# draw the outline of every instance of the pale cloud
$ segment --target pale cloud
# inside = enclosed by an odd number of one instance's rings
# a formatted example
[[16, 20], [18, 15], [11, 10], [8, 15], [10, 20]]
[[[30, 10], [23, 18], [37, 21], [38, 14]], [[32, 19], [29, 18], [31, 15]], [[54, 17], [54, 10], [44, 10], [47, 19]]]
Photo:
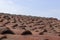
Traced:
[[11, 0], [0, 0], [0, 12], [10, 13], [13, 14], [11, 13], [16, 14], [25, 14], [25, 10], [26, 11], [30, 9], [27, 7], [20, 6], [15, 4], [15, 2]]
[[11, 4], [15, 3], [11, 0], [0, 0], [0, 4], [4, 4], [2, 5], [7, 4]]
[[[60, 14], [60, 10], [58, 9], [50, 9], [46, 10], [48, 9], [44, 10], [35, 10], [29, 7], [27, 7], [23, 5], [24, 6], [21, 5], [17, 5], [15, 2], [20, 0], [0, 0], [0, 12], [2, 12], [14, 14], [18, 14], [29, 15], [37, 16], [50, 17], [55, 17], [59, 18], [60, 17], [56, 16]], [[34, 1], [32, 0], [25, 0], [28, 1]]]
[[12, 7], [13, 3], [13, 2], [9, 0], [10, 1], [6, 0], [0, 0], [0, 12], [7, 12], [15, 8], [14, 7], [13, 5]]
[[10, 0], [9, 1], [7, 0], [0, 0], [1, 4], [0, 2], [0, 12], [8, 13], [13, 14], [21, 14], [26, 15], [30, 15], [34, 12], [31, 11], [33, 10], [29, 8], [21, 5], [16, 5], [14, 1]]

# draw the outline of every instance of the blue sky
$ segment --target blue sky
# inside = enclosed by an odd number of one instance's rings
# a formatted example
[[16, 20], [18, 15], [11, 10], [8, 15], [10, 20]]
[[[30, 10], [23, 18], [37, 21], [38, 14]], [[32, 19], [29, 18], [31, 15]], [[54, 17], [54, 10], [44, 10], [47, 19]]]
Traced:
[[8, 13], [15, 14], [30, 15], [35, 16], [37, 16], [48, 17], [52, 17], [60, 19], [60, 0], [0, 0], [0, 12]]

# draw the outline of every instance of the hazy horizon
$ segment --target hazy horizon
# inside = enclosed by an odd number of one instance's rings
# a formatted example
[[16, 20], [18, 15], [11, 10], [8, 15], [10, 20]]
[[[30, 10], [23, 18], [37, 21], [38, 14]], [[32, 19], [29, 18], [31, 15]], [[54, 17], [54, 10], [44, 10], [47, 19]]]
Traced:
[[0, 12], [7, 13], [16, 14], [29, 15], [36, 16], [47, 17], [51, 17], [60, 19], [60, 0], [0, 0]]

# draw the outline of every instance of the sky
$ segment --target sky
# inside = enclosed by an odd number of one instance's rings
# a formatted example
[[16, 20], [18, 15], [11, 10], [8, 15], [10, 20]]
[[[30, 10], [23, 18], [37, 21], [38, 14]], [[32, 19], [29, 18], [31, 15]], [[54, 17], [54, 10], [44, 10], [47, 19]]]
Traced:
[[35, 16], [48, 17], [52, 17], [60, 19], [60, 0], [0, 0], [0, 12], [6, 13], [15, 14], [20, 15], [18, 14], [25, 15], [30, 15]]

